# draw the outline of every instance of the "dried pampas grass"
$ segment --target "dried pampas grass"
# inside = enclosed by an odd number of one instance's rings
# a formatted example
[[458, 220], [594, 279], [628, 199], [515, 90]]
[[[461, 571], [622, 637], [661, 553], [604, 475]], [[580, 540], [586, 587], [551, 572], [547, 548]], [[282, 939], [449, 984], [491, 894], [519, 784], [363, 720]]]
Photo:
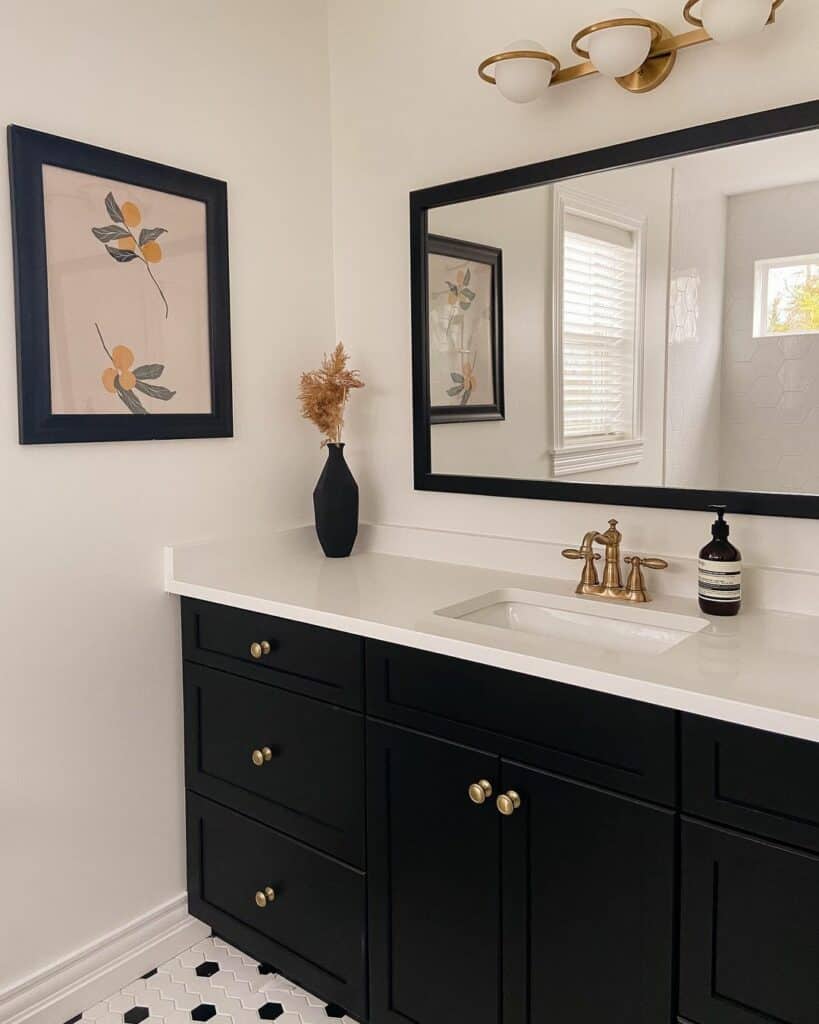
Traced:
[[324, 357], [320, 369], [302, 373], [298, 395], [302, 408], [302, 417], [311, 420], [323, 434], [322, 445], [341, 442], [344, 409], [351, 390], [365, 386], [357, 371], [346, 368], [349, 357], [340, 341], [331, 354]]

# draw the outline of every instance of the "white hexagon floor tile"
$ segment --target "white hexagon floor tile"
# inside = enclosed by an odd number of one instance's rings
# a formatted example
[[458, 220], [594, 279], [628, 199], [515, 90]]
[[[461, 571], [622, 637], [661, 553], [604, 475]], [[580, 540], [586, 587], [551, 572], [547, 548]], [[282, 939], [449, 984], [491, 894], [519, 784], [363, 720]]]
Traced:
[[209, 938], [148, 973], [65, 1024], [191, 1024], [202, 1021], [211, 1024], [261, 1024], [265, 1021], [275, 1021], [279, 1024], [357, 1024], [340, 1007], [326, 1003], [275, 972], [270, 965], [260, 963], [218, 938]]

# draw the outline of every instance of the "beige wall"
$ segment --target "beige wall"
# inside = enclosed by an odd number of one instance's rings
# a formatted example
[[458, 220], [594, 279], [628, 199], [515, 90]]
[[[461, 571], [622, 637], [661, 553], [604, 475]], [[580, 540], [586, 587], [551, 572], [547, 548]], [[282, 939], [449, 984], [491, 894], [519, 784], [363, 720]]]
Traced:
[[[358, 453], [364, 515], [378, 521], [576, 542], [585, 528], [603, 524], [610, 513], [619, 513], [629, 547], [692, 557], [709, 535], [710, 515], [415, 492], [412, 487], [408, 231], [408, 192], [414, 188], [817, 97], [812, 51], [819, 31], [819, 6], [809, 0], [790, 0], [774, 27], [742, 45], [721, 47], [712, 44], [681, 54], [674, 74], [659, 90], [636, 97], [599, 78], [551, 89], [544, 101], [524, 107], [508, 103], [474, 74], [479, 60], [523, 34], [538, 37], [568, 63], [568, 44], [578, 26], [605, 12], [605, 4], [592, 2], [580, 9], [574, 0], [544, 4], [539, 0], [518, 0], [513, 7], [484, 0], [392, 0], [330, 0], [330, 22], [335, 264], [337, 327], [372, 386], [365, 410], [349, 432], [350, 448]], [[816, 523], [734, 517], [734, 536], [749, 562], [819, 570]], [[652, 0], [650, 14], [676, 31], [684, 30], [679, 0]]]
[[309, 520], [311, 487], [322, 463], [314, 431], [299, 418], [293, 395], [298, 371], [333, 344], [326, 18], [322, 0], [190, 0], [128, 2], [17, 0], [3, 5], [4, 48], [0, 71], [1, 118], [228, 180], [236, 432], [235, 439], [18, 447], [12, 274], [6, 178], [0, 176], [0, 466], [2, 472], [0, 522], [0, 990], [182, 893], [184, 885], [180, 664], [176, 602], [162, 593], [162, 544], [241, 530], [275, 529]]

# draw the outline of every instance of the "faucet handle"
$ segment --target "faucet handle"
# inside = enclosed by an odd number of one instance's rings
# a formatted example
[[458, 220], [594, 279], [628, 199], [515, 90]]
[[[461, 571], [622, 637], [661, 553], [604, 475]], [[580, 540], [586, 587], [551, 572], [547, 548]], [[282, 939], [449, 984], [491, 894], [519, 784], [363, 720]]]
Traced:
[[589, 588], [600, 585], [595, 562], [600, 559], [600, 554], [594, 551], [589, 544], [584, 543], [579, 549], [573, 548], [564, 549], [562, 553], [563, 557], [573, 560], [584, 560], [584, 565], [580, 581], [576, 593], [587, 593]]
[[573, 560], [579, 560], [583, 559], [590, 560], [600, 560], [601, 556], [598, 552], [594, 552], [590, 549], [585, 550], [574, 548], [563, 549], [561, 553], [563, 557]]
[[634, 565], [639, 569], [640, 566], [657, 570], [668, 568], [669, 564], [666, 560], [654, 557], [632, 556], [627, 556], [624, 560], [626, 563]]
[[642, 603], [648, 602], [650, 598], [645, 588], [645, 583], [642, 572], [642, 567], [657, 569], [664, 569], [668, 567], [668, 562], [660, 558], [636, 556], [627, 556], [624, 560], [631, 568], [625, 590], [626, 599], [633, 602]]

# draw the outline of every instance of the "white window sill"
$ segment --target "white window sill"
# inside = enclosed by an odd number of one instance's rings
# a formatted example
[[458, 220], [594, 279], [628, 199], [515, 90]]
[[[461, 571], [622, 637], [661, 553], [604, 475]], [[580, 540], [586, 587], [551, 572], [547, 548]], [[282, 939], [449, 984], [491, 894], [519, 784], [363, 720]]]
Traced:
[[640, 438], [615, 441], [598, 441], [566, 447], [552, 451], [554, 477], [566, 476], [638, 463], [642, 459], [644, 443]]
[[819, 335], [819, 330], [806, 330], [802, 331], [775, 332], [769, 333], [754, 333], [751, 337], [755, 340], [774, 340], [782, 338], [807, 337], [813, 337]]

